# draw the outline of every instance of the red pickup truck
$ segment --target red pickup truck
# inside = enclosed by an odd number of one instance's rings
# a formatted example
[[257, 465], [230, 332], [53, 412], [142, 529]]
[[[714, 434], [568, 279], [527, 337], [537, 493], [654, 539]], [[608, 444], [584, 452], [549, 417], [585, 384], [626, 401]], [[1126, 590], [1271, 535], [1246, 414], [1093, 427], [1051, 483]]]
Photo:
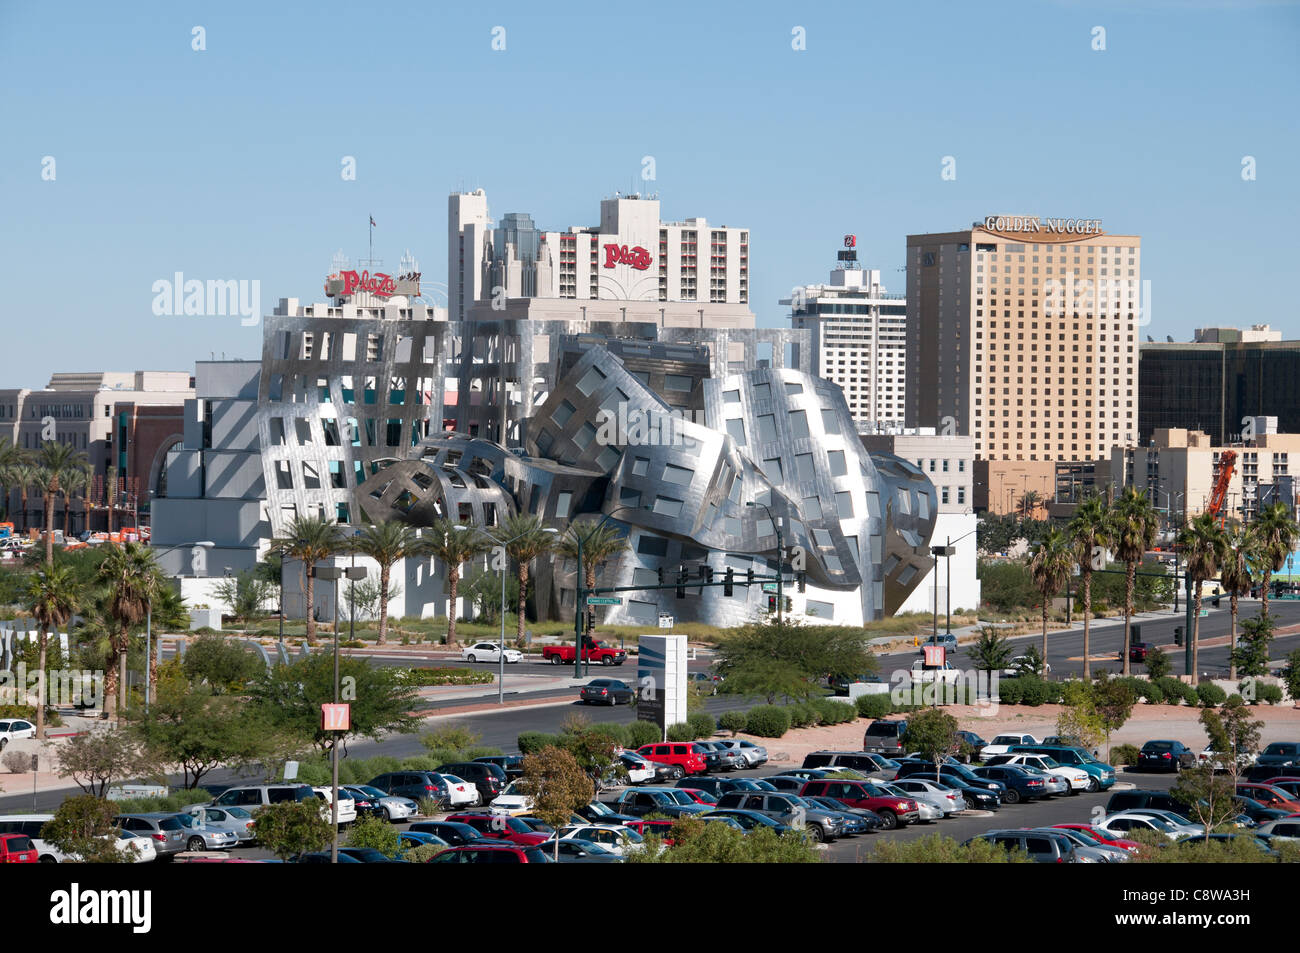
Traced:
[[[605, 665], [621, 665], [626, 661], [627, 653], [623, 650], [609, 646], [599, 640], [585, 639], [582, 660], [589, 662], [598, 662]], [[548, 660], [553, 664], [573, 663], [575, 651], [572, 644], [547, 645], [542, 649], [543, 660]]]

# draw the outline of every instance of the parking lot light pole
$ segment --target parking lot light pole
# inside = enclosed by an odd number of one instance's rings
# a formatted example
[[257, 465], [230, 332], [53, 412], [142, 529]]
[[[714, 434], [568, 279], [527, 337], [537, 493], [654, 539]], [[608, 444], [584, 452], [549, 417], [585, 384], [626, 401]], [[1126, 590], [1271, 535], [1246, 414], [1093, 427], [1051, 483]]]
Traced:
[[[948, 537], [944, 555], [946, 567], [946, 634], [951, 634], [951, 556], [955, 554], [954, 544], [976, 533], [979, 529], [973, 530], [954, 540]], [[1067, 612], [1068, 610], [1068, 596], [1067, 598]]]
[[777, 543], [777, 615], [778, 627], [783, 626], [783, 591], [784, 553], [781, 523], [773, 514], [769, 506], [765, 503], [754, 501], [746, 501], [746, 507], [762, 506], [767, 513], [769, 520], [773, 525]]
[[[340, 688], [339, 669], [339, 627], [337, 615], [337, 583], [343, 571], [340, 567], [323, 567], [311, 566], [308, 572], [315, 578], [331, 581], [333, 585], [334, 599], [333, 700], [335, 704], [339, 703]], [[331, 739], [332, 767], [332, 788], [331, 811], [332, 838], [331, 847], [331, 863], [338, 864], [338, 833], [339, 829], [338, 814], [339, 770], [338, 759], [338, 733]]]

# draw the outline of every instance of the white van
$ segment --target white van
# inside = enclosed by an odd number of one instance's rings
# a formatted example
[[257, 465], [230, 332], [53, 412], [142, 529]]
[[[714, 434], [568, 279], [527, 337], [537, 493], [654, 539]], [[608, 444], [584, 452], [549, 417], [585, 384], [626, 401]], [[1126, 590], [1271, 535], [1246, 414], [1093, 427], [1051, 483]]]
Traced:
[[40, 838], [40, 832], [45, 824], [55, 816], [51, 814], [16, 814], [14, 815], [0, 815], [0, 834], [22, 834], [28, 837], [37, 851], [39, 862], [46, 863], [68, 862], [68, 857]]

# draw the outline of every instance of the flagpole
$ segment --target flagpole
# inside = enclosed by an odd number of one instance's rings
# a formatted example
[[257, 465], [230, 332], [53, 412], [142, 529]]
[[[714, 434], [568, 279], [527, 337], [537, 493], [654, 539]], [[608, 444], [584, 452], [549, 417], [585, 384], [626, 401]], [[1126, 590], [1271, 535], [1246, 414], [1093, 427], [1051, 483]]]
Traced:
[[374, 228], [373, 216], [369, 216], [369, 253], [370, 263], [373, 264], [373, 226]]

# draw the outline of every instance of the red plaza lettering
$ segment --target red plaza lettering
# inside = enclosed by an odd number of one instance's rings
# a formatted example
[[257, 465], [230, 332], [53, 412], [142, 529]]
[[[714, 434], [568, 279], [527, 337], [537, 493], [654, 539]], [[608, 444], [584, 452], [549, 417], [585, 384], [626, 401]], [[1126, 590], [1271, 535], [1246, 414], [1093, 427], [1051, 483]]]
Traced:
[[343, 295], [352, 295], [358, 290], [370, 293], [378, 297], [388, 297], [394, 295], [396, 288], [395, 281], [392, 276], [382, 273], [377, 273], [373, 276], [367, 271], [358, 272], [354, 270], [341, 272], [340, 276], [344, 281]]
[[604, 264], [604, 268], [612, 268], [617, 264], [626, 264], [638, 270], [644, 270], [648, 268], [652, 260], [649, 251], [643, 247], [637, 246], [630, 248], [626, 245], [621, 245], [610, 243], [604, 245], [606, 256]]

